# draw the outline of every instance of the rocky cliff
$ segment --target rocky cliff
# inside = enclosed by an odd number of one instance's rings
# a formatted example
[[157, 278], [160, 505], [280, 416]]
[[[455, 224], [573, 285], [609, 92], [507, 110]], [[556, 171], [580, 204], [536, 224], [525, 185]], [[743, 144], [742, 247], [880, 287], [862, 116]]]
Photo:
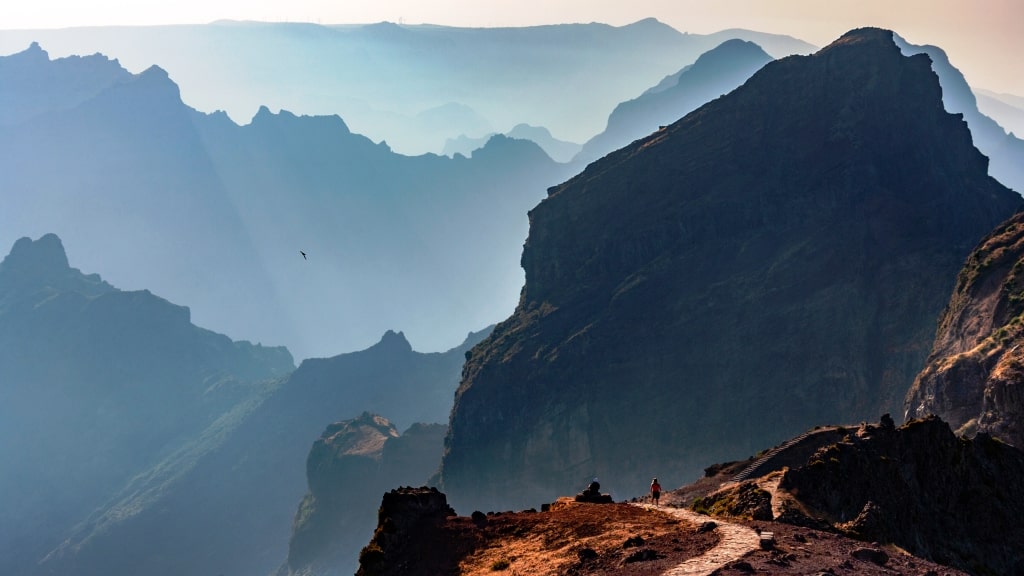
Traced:
[[985, 432], [1019, 447], [1024, 446], [1024, 395], [1020, 392], [1024, 378], [1024, 353], [1020, 346], [1024, 338], [1024, 215], [1019, 212], [984, 238], [967, 260], [948, 305], [940, 320], [931, 355], [906, 397], [906, 418], [917, 418], [936, 413], [961, 433], [971, 434]]
[[414, 425], [401, 436], [391, 423], [382, 417], [364, 413], [361, 417], [330, 425], [314, 444], [307, 460], [307, 475], [309, 491], [300, 504], [295, 518], [287, 562], [278, 573], [283, 576], [351, 574], [356, 571], [358, 552], [371, 536], [377, 511], [378, 499], [383, 491], [400, 486], [423, 484], [436, 469], [441, 457], [445, 427], [441, 425]]
[[823, 421], [857, 421], [896, 411], [927, 355], [935, 324], [964, 259], [980, 238], [1017, 209], [1022, 199], [987, 175], [987, 160], [973, 147], [966, 123], [943, 109], [939, 84], [926, 56], [903, 57], [888, 30], [862, 29], [851, 32], [815, 54], [772, 61], [735, 91], [702, 107], [672, 125], [607, 156], [557, 188], [530, 213], [531, 230], [521, 258], [527, 280], [515, 313], [469, 354], [451, 418], [441, 476], [444, 489], [457, 509], [495, 509], [540, 503], [596, 475], [612, 494], [640, 495], [653, 475], [669, 486], [683, 484], [709, 462], [736, 459]]
[[1024, 544], [1024, 452], [984, 434], [968, 439], [954, 435], [947, 424], [932, 416], [923, 420], [914, 420], [899, 428], [888, 426], [862, 426], [843, 440], [818, 451], [805, 465], [786, 471], [778, 487], [793, 494], [807, 509], [834, 523], [836, 529], [862, 540], [895, 544], [915, 555], [977, 574], [1024, 574], [1024, 560], [1019, 556]]

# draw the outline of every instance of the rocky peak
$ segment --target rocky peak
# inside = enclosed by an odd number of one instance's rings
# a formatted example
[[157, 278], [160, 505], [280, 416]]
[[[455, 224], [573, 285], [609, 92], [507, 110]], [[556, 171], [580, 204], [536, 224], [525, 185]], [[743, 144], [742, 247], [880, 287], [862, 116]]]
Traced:
[[7, 257], [0, 264], [4, 270], [10, 273], [28, 273], [33, 275], [42, 274], [62, 273], [70, 270], [68, 260], [61, 240], [55, 234], [49, 233], [34, 241], [27, 237], [23, 237], [16, 241]]
[[402, 331], [396, 332], [392, 330], [387, 330], [378, 342], [370, 349], [388, 353], [408, 353], [412, 352], [412, 348]]
[[88, 295], [93, 295], [113, 290], [111, 286], [99, 278], [96, 274], [84, 275], [78, 270], [70, 267], [62, 242], [56, 234], [48, 233], [34, 241], [27, 237], [22, 237], [14, 243], [10, 252], [0, 263], [0, 291], [14, 291], [29, 293], [46, 288], [57, 290], [72, 290]]
[[554, 189], [530, 214], [530, 232], [521, 257], [527, 280], [516, 312], [470, 353], [452, 414], [440, 482], [456, 508], [497, 509], [531, 504], [596, 475], [610, 491], [643, 494], [652, 474], [669, 485], [683, 485], [707, 463], [737, 458], [825, 421], [859, 421], [880, 413], [899, 413], [903, 397], [926, 358], [935, 324], [964, 259], [978, 240], [1022, 205], [1020, 197], [988, 176], [986, 158], [975, 149], [963, 118], [945, 112], [938, 81], [927, 56], [903, 57], [888, 30], [862, 29], [851, 32], [815, 54], [770, 61], [739, 88], [697, 109], [680, 120], [589, 165], [582, 173]]

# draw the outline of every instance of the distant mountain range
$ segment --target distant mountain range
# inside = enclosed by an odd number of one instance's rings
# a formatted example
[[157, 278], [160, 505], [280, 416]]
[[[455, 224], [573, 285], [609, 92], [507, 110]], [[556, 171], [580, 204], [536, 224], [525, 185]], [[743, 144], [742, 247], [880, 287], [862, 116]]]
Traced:
[[182, 88], [185, 103], [206, 113], [225, 109], [235, 122], [246, 122], [263, 104], [272, 110], [287, 109], [299, 114], [340, 115], [354, 131], [408, 155], [440, 151], [446, 139], [462, 136], [477, 138], [493, 132], [504, 133], [520, 123], [546, 127], [560, 141], [582, 142], [599, 132], [609, 111], [730, 37], [754, 41], [775, 57], [812, 51], [814, 46], [789, 37], [742, 30], [730, 30], [708, 35], [682, 33], [652, 18], [619, 27], [596, 23], [509, 28], [459, 28], [388, 23], [339, 26], [221, 22], [207, 25], [75, 28], [56, 30], [4, 30], [0, 37], [0, 54], [15, 54], [35, 40], [57, 55], [102, 53], [115, 58], [134, 73], [159, 63]]
[[51, 234], [34, 241], [22, 237], [0, 265], [0, 436], [0, 454], [5, 466], [0, 478], [0, 573], [37, 574], [37, 563], [66, 539], [75, 526], [108, 504], [112, 494], [141, 473], [186, 447], [202, 430], [215, 427], [233, 412], [265, 396], [274, 385], [269, 381], [292, 372], [292, 359], [286, 350], [237, 342], [190, 324], [189, 309], [172, 304], [146, 291], [120, 291], [93, 274], [86, 275], [69, 265], [60, 239]]
[[[466, 351], [490, 331], [469, 334], [463, 345], [444, 353], [415, 353], [402, 334], [388, 331], [378, 344], [363, 351], [305, 362], [296, 370], [287, 351], [239, 342], [191, 325], [187, 308], [174, 305], [146, 291], [125, 292], [69, 266], [60, 238], [48, 234], [35, 241], [21, 238], [0, 265], [0, 425], [5, 473], [0, 476], [0, 534], [0, 574], [124, 574], [272, 573], [285, 561], [294, 508], [306, 489], [304, 460], [311, 444], [329, 423], [357, 417], [366, 410], [391, 414], [394, 425], [415, 431], [401, 445], [430, 430], [435, 454], [412, 475], [422, 482], [435, 470], [440, 457], [441, 439]], [[390, 473], [347, 486], [357, 493], [381, 491], [380, 482], [404, 480], [410, 455], [395, 459]], [[370, 520], [346, 549], [357, 552], [373, 528]]]
[[659, 131], [605, 157], [557, 188], [530, 213], [531, 229], [523, 254], [526, 282], [517, 311], [471, 352], [454, 406], [441, 473], [442, 487], [457, 510], [497, 510], [538, 505], [597, 476], [607, 491], [627, 496], [643, 493], [652, 475], [675, 487], [695, 478], [706, 463], [738, 458], [823, 422], [855, 422], [901, 411], [904, 396], [928, 354], [936, 318], [946, 302], [965, 257], [984, 235], [1022, 206], [1022, 197], [988, 176], [988, 160], [975, 149], [966, 123], [944, 109], [941, 89], [928, 56], [902, 56], [890, 31], [854, 30], [814, 55], [783, 58], [765, 65], [742, 86]]
[[752, 42], [734, 39], [725, 42], [703, 54], [692, 64], [669, 76], [636, 98], [619, 104], [608, 118], [608, 124], [604, 131], [587, 141], [576, 158], [577, 162], [584, 165], [676, 121], [703, 104], [733, 90], [744, 82], [755, 72], [772, 59], [762, 48]]
[[[523, 281], [517, 263], [527, 228], [526, 211], [542, 198], [545, 189], [570, 173], [531, 142], [497, 136], [470, 157], [403, 156], [350, 131], [338, 116], [308, 117], [261, 108], [250, 124], [239, 126], [223, 114], [204, 115], [182, 104], [177, 86], [157, 66], [133, 76], [102, 56], [52, 60], [35, 44], [27, 51], [0, 59], [0, 103], [6, 123], [0, 126], [0, 188], [4, 189], [5, 209], [0, 212], [0, 242], [55, 231], [68, 242], [81, 266], [101, 270], [117, 285], [153, 288], [174, 301], [189, 302], [197, 323], [256, 341], [287, 345], [299, 359], [363, 348], [391, 326], [403, 326], [414, 342], [428, 349], [444, 349], [458, 343], [467, 332], [489, 324], [513, 308]], [[40, 93], [60, 92], [61, 97], [35, 97]]]

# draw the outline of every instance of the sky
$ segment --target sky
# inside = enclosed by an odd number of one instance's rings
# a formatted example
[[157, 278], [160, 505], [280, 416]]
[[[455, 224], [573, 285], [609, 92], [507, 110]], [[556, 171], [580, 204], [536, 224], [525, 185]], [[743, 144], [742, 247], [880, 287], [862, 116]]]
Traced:
[[932, 44], [942, 47], [974, 87], [1024, 96], [1024, 0], [631, 0], [623, 3], [586, 0], [178, 0], [174, 2], [141, 0], [9, 0], [0, 3], [0, 29], [55, 28], [78, 26], [180, 24], [208, 23], [219, 19], [342, 24], [388, 21], [409, 24], [425, 23], [465, 27], [511, 27], [574, 22], [599, 22], [620, 26], [651, 16], [683, 32], [707, 33], [729, 28], [743, 28], [790, 35], [823, 46], [850, 29], [867, 25], [893, 29], [912, 44]]

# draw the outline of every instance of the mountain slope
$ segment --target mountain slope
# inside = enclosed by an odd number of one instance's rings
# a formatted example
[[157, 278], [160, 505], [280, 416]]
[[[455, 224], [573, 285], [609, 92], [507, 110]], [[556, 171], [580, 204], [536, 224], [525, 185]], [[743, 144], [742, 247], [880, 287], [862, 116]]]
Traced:
[[703, 54], [691, 65], [664, 80], [657, 86], [638, 97], [618, 105], [609, 117], [605, 130], [585, 143], [575, 161], [584, 165], [606, 154], [681, 118], [701, 105], [736, 88], [772, 58], [753, 42], [733, 39], [725, 42]]
[[920, 418], [932, 413], [940, 416], [959, 432], [969, 434], [984, 432], [1019, 447], [1024, 446], [1024, 402], [1019, 391], [1024, 375], [1020, 345], [1024, 340], [1024, 278], [1019, 277], [1024, 261], [1024, 214], [1018, 213], [1001, 225], [983, 240], [968, 258], [939, 324], [931, 354], [925, 367], [915, 381], [906, 398], [906, 418]]
[[60, 238], [51, 233], [35, 241], [22, 237], [0, 265], [0, 435], [0, 456], [6, 464], [0, 479], [0, 532], [7, 536], [0, 541], [0, 573], [32, 574], [47, 551], [58, 545], [73, 526], [110, 498], [119, 487], [172, 452], [237, 405], [263, 393], [269, 385], [264, 380], [281, 376], [294, 369], [288, 351], [237, 342], [191, 324], [188, 308], [176, 306], [146, 291], [120, 291], [93, 274], [88, 276], [69, 266]]
[[896, 42], [903, 52], [909, 55], [920, 53], [927, 54], [932, 60], [934, 70], [939, 77], [942, 88], [945, 107], [950, 113], [962, 113], [971, 130], [975, 146], [990, 159], [989, 173], [1003, 184], [1019, 193], [1024, 193], [1024, 141], [1007, 132], [992, 119], [979, 111], [976, 98], [963, 76], [950, 62], [944, 51], [934, 46], [920, 46], [912, 45], [896, 35]]
[[854, 30], [810, 57], [791, 57], [769, 63], [737, 90], [704, 106], [667, 128], [593, 163], [583, 173], [556, 188], [530, 213], [531, 231], [521, 259], [527, 279], [517, 311], [470, 353], [452, 415], [440, 480], [456, 509], [496, 509], [535, 504], [597, 475], [611, 493], [642, 494], [652, 475], [669, 485], [681, 485], [707, 463], [735, 458], [823, 421], [856, 421], [895, 411], [926, 356], [933, 327], [964, 258], [979, 238], [1018, 208], [1022, 199], [987, 175], [987, 159], [974, 149], [966, 123], [944, 111], [938, 82], [925, 56], [903, 57], [887, 30]]
[[[211, 573], [267, 574], [276, 571], [288, 554], [289, 531], [299, 502], [307, 490], [305, 458], [327, 423], [358, 417], [365, 410], [394, 413], [394, 424], [409, 428], [413, 422], [441, 422], [447, 416], [466, 351], [486, 335], [486, 331], [469, 335], [463, 345], [444, 353], [415, 353], [401, 333], [388, 332], [377, 344], [363, 351], [304, 361], [296, 370], [253, 401], [211, 425], [183, 450], [170, 454], [126, 486], [90, 518], [78, 525], [70, 538], [48, 557], [40, 573], [79, 574], [143, 573], [152, 576]], [[366, 477], [338, 489], [360, 494], [380, 492], [380, 479]], [[331, 510], [334, 519], [345, 524], [356, 524], [365, 510], [356, 506], [345, 511]], [[371, 523], [355, 542], [343, 549], [358, 550], [372, 527]]]

